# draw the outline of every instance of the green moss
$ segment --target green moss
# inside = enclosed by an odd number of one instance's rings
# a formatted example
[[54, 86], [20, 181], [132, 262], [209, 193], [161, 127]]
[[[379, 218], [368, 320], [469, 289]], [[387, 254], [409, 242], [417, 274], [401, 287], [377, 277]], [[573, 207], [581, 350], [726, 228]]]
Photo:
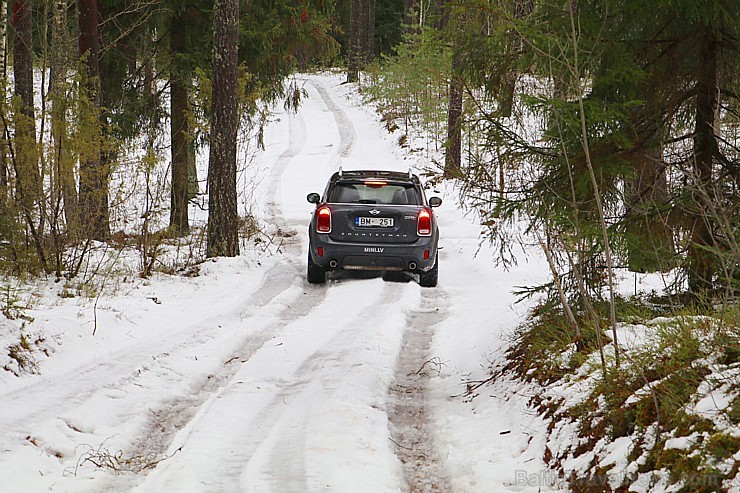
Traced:
[[664, 468], [670, 470], [674, 470], [678, 464], [681, 464], [684, 459], [685, 451], [677, 449], [670, 448], [668, 449], [664, 449], [658, 453], [656, 462], [655, 463], [655, 467], [659, 469]]
[[713, 457], [718, 460], [722, 460], [730, 457], [737, 453], [740, 449], [740, 438], [736, 438], [725, 433], [718, 433], [712, 434], [704, 445], [704, 450]]
[[681, 493], [716, 493], [722, 490], [722, 484], [724, 477], [722, 472], [712, 468], [702, 470], [690, 473], [680, 478], [685, 485], [678, 491]]
[[740, 336], [736, 327], [730, 327], [725, 330], [718, 330], [713, 342], [715, 347], [719, 348], [720, 356], [718, 363], [726, 365], [731, 365], [740, 361]]
[[740, 424], [740, 395], [734, 398], [730, 407], [728, 410], [728, 416], [731, 422], [735, 425]]
[[660, 410], [660, 418], [662, 423], [671, 429], [680, 425], [683, 414], [681, 411], [689, 402], [706, 375], [710, 373], [709, 369], [703, 366], [693, 367], [689, 366], [677, 370], [664, 379], [656, 386], [654, 390], [658, 397]]
[[676, 425], [674, 429], [674, 436], [679, 437], [688, 436], [694, 433], [712, 433], [715, 429], [715, 425], [711, 420], [692, 414], [688, 414], [683, 411], [678, 411], [673, 420]]
[[562, 364], [560, 356], [574, 345], [574, 335], [565, 317], [554, 310], [544, 310], [528, 324], [521, 329], [514, 345], [508, 356], [513, 363], [512, 367], [519, 376], [527, 380], [533, 380], [545, 384], [561, 378], [574, 369], [567, 364]]
[[654, 396], [651, 394], [639, 400], [635, 405], [635, 426], [642, 428], [646, 428], [656, 421], [658, 416], [658, 409], [656, 409]]
[[701, 466], [703, 459], [700, 454], [692, 454], [692, 450], [664, 449], [660, 455], [656, 465], [659, 468], [664, 468], [670, 471], [671, 478], [673, 482], [678, 482], [690, 478], [695, 477]]
[[617, 318], [621, 322], [629, 323], [633, 324], [644, 323], [655, 318], [666, 314], [666, 310], [665, 305], [661, 305], [650, 302], [642, 297], [632, 297], [628, 298], [617, 298], [616, 307], [615, 305]]
[[[606, 372], [596, 367], [589, 371], [599, 379], [587, 397], [564, 413], [556, 407], [547, 411], [550, 419], [569, 419], [578, 422], [581, 441], [566, 452], [572, 456], [587, 454], [605, 437], [611, 440], [624, 436], [639, 437], [628, 458], [633, 462], [640, 458], [639, 473], [663, 469], [670, 472], [672, 484], [678, 484], [685, 493], [716, 492], [724, 479], [736, 476], [713, 469], [717, 462], [733, 456], [740, 447], [739, 440], [725, 433], [718, 432], [715, 422], [688, 412], [687, 407], [696, 397], [698, 388], [719, 365], [737, 364], [739, 331], [725, 320], [699, 315], [698, 311], [682, 313], [646, 328], [649, 336], [645, 345], [624, 353], [619, 369], [609, 360]], [[564, 375], [573, 375], [576, 370], [594, 359], [594, 352], [598, 350], [594, 330], [589, 329], [586, 321], [581, 320], [582, 339], [579, 351], [572, 351], [566, 360], [559, 356], [573, 345], [571, 329], [564, 316], [555, 309], [546, 308], [520, 333], [516, 347], [509, 353], [517, 358], [514, 367], [520, 376], [546, 384]], [[636, 322], [652, 319], [656, 313], [650, 306], [632, 306], [624, 302], [620, 307], [620, 318]], [[593, 468], [591, 474], [570, 485], [573, 491], [592, 491], [599, 482], [599, 473]], [[692, 437], [696, 438], [687, 450], [665, 449], [666, 440], [671, 437]], [[732, 424], [740, 423], [740, 399], [735, 397], [726, 412]], [[655, 428], [657, 423], [660, 429], [657, 441], [638, 439], [646, 430]], [[634, 478], [626, 478], [621, 488], [627, 488]], [[735, 396], [739, 389], [732, 386], [726, 392]], [[554, 457], [555, 464], [562, 458]]]

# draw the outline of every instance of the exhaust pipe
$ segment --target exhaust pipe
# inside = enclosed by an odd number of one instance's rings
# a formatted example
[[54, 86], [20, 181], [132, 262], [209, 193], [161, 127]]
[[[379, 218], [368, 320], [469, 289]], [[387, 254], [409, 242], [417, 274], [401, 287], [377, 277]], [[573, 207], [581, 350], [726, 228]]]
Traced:
[[332, 268], [336, 268], [338, 264], [339, 263], [335, 260], [333, 259], [329, 262], [329, 266]]
[[409, 269], [412, 270], [416, 270], [417, 266], [416, 262], [413, 262], [413, 261], [409, 263]]

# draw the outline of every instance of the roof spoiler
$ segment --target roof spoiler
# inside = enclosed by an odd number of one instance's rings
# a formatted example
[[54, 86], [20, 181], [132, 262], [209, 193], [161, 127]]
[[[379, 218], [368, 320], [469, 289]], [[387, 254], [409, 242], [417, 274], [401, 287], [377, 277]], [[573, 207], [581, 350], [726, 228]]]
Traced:
[[[413, 170], [410, 166], [407, 173], [407, 175], [409, 179], [413, 179], [414, 177]], [[338, 169], [337, 173], [336, 173], [339, 178], [343, 177], [343, 173], [344, 173], [342, 166], [339, 166]], [[358, 171], [361, 172], [363, 171]]]

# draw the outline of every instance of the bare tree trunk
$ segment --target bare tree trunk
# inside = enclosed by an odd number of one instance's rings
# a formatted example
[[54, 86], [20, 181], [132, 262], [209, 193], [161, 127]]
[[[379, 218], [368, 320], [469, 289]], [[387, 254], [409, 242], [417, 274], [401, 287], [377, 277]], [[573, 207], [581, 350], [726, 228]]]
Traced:
[[214, 19], [213, 97], [213, 114], [211, 124], [211, 134], [208, 177], [209, 185], [209, 208], [207, 250], [207, 257], [222, 256], [235, 256], [239, 254], [236, 179], [236, 142], [239, 118], [238, 111], [237, 91], [238, 87], [237, 72], [238, 39], [239, 35], [239, 7], [238, 0], [216, 0]]
[[15, 96], [20, 99], [20, 113], [15, 116], [15, 157], [14, 164], [16, 176], [16, 189], [17, 201], [27, 214], [32, 214], [34, 207], [41, 199], [41, 179], [37, 160], [33, 78], [32, 23], [30, 0], [15, 0], [13, 7], [13, 20], [14, 32], [13, 55]]
[[[108, 206], [108, 160], [104, 158], [102, 150], [102, 122], [100, 122], [99, 137], [92, 142], [90, 150], [80, 163], [79, 208], [80, 217], [85, 219], [82, 229], [87, 238], [103, 241], [108, 240], [110, 233]], [[87, 74], [87, 93], [97, 117], [101, 112], [100, 75], [100, 46], [99, 13], [97, 0], [78, 0], [79, 20], [79, 54], [86, 64]]]
[[717, 40], [709, 27], [705, 26], [700, 41], [701, 59], [705, 62], [698, 74], [696, 90], [696, 101], [694, 151], [695, 169], [694, 186], [698, 189], [694, 194], [694, 212], [695, 221], [691, 236], [691, 245], [689, 251], [689, 288], [694, 294], [699, 294], [711, 288], [716, 268], [712, 259], [713, 255], [707, 250], [713, 247], [713, 240], [710, 221], [703, 205], [702, 196], [711, 195], [708, 191], [712, 181], [714, 156], [719, 151], [714, 130], [715, 115], [718, 105], [718, 51]]
[[462, 120], [463, 106], [463, 90], [462, 83], [459, 76], [459, 57], [453, 57], [451, 75], [449, 87], [448, 121], [445, 160], [444, 176], [448, 178], [459, 176], [461, 171]]
[[188, 211], [188, 174], [189, 174], [187, 125], [187, 89], [181, 80], [176, 75], [171, 81], [171, 121], [171, 176], [172, 180], [170, 226], [177, 235], [185, 235], [189, 232]]
[[[459, 176], [461, 171], [462, 122], [463, 106], [463, 87], [460, 75], [460, 68], [461, 64], [458, 40], [453, 40], [453, 53], [450, 73], [449, 90], [447, 133], [447, 139], [445, 143], [445, 156], [444, 177], [449, 178]], [[452, 30], [460, 28], [455, 21], [459, 20], [460, 16], [453, 17], [453, 11], [454, 5], [449, 0], [444, 7], [441, 25], [443, 29], [448, 28], [449, 23], [453, 22]]]
[[171, 204], [170, 227], [177, 235], [185, 235], [189, 232], [188, 211], [188, 133], [188, 97], [187, 86], [183, 79], [184, 75], [179, 69], [177, 59], [185, 52], [185, 37], [180, 16], [176, 14], [171, 19], [171, 44], [172, 66], [170, 72], [170, 86], [171, 108], [170, 116], [171, 134]]
[[357, 82], [359, 78], [359, 72], [361, 68], [360, 55], [361, 57], [361, 29], [363, 0], [350, 0], [349, 39], [347, 53], [348, 60], [347, 75], [347, 83]]
[[499, 107], [498, 114], [500, 117], [507, 118], [512, 116], [514, 105], [514, 101], [516, 85], [518, 78], [518, 74], [512, 69], [505, 77], [499, 98]]
[[635, 170], [635, 176], [625, 182], [627, 208], [628, 262], [630, 270], [636, 272], [648, 272], [667, 271], [671, 266], [671, 260], [675, 253], [671, 228], [660, 214], [659, 209], [668, 199], [667, 181], [660, 147], [638, 149], [629, 159]]
[[374, 39], [375, 7], [375, 0], [351, 0], [350, 7], [350, 27], [348, 51], [348, 59], [347, 82], [355, 82], [359, 80], [359, 72], [365, 68], [372, 58]]
[[[41, 229], [34, 224], [34, 217], [36, 209], [42, 218], [43, 196], [41, 174], [39, 168], [37, 147], [34, 102], [33, 74], [32, 23], [30, 0], [16, 0], [13, 5], [14, 44], [14, 69], [15, 95], [20, 103], [20, 111], [15, 114], [15, 152], [13, 158], [16, 180], [16, 201], [23, 214], [40, 262], [44, 270], [48, 270], [46, 255], [41, 239], [42, 234]], [[38, 221], [42, 227], [43, 221]]]
[[365, 6], [365, 10], [367, 13], [367, 18], [365, 26], [363, 53], [363, 69], [374, 59], [375, 42], [374, 44], [375, 34], [376, 8], [376, 0], [364, 0]]
[[8, 20], [7, 16], [8, 12], [8, 6], [7, 1], [3, 0], [0, 4], [1, 11], [0, 14], [0, 19], [2, 23], [1, 28], [0, 27], [2, 37], [0, 39], [0, 43], [2, 47], [2, 53], [0, 54], [2, 57], [2, 79], [7, 80], [8, 56], [8, 45], [7, 41], [8, 31]]
[[604, 255], [606, 259], [608, 284], [610, 296], [610, 318], [616, 367], [620, 367], [620, 354], [616, 322], [616, 293], [614, 279], [614, 265], [603, 204], [591, 159], [584, 104], [584, 91], [581, 85], [581, 79], [579, 63], [578, 35], [576, 29], [573, 3], [568, 5], [574, 57], [573, 64], [574, 79], [579, 84], [578, 91], [578, 99], [581, 130], [581, 139], [598, 214], [604, 245]]
[[153, 28], [150, 32], [149, 29], [144, 36], [146, 44], [151, 47], [151, 51], [146, 52], [142, 69], [143, 73], [143, 92], [151, 100], [153, 105], [157, 105], [157, 100], [155, 84], [154, 55], [154, 46], [156, 43], [156, 38], [154, 30]]
[[[519, 76], [518, 69], [514, 61], [520, 57], [525, 45], [520, 32], [516, 30], [512, 30], [508, 36], [508, 49], [512, 58], [512, 62], [502, 79], [503, 81], [498, 100], [498, 116], [506, 118], [511, 117], [513, 111], [516, 86]], [[513, 6], [512, 17], [516, 20], [520, 22], [527, 18], [531, 14], [534, 7], [533, 2], [526, 0], [513, 0]]]
[[50, 74], [50, 98], [52, 103], [51, 124], [51, 133], [53, 148], [52, 165], [56, 172], [58, 192], [62, 198], [68, 234], [76, 239], [79, 229], [78, 204], [77, 192], [74, 171], [74, 163], [68, 140], [69, 136], [66, 112], [68, 108], [66, 93], [66, 74], [70, 67], [69, 53], [71, 49], [71, 35], [67, 26], [67, 0], [55, 0], [52, 16], [52, 47]]
[[192, 139], [189, 139], [187, 147], [188, 175], [188, 199], [191, 200], [197, 197], [200, 191], [199, 189], [196, 158], [196, 150], [195, 145]]
[[[2, 10], [0, 13], [0, 21], [2, 22], [0, 30], [0, 42], [2, 49], [0, 56], [2, 56], [2, 86], [0, 89], [3, 100], [5, 100], [5, 83], [7, 79], [7, 1], [1, 1], [0, 6]], [[0, 136], [0, 205], [5, 204], [8, 192], [8, 173], [7, 150], [8, 142], [5, 137], [5, 132], [2, 132], [2, 136]]]

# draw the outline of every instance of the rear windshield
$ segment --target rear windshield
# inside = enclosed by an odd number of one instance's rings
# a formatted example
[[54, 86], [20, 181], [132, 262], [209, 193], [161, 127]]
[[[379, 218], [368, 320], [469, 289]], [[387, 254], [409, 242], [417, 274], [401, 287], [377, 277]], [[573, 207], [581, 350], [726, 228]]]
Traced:
[[421, 205], [419, 196], [416, 190], [412, 184], [400, 184], [368, 181], [362, 182], [338, 182], [331, 191], [328, 198], [328, 202], [337, 203], [391, 204], [396, 205]]

